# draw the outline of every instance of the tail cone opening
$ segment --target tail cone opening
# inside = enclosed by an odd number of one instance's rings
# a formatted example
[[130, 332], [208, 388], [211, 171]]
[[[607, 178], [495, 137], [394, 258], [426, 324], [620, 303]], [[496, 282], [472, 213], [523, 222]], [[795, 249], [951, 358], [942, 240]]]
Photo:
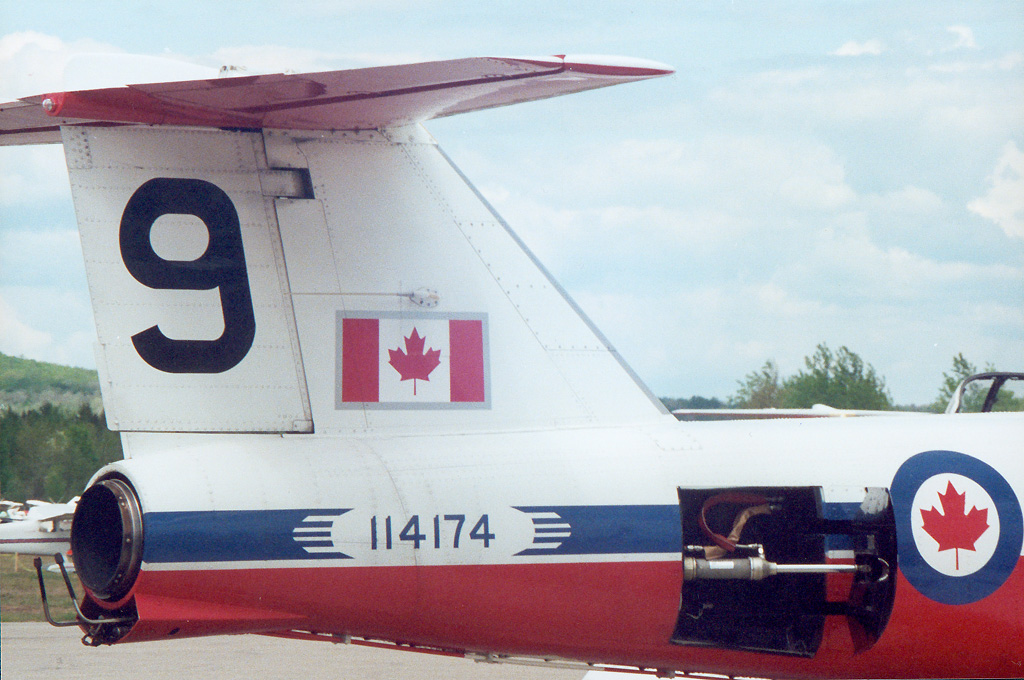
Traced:
[[130, 485], [121, 479], [109, 478], [98, 482], [84, 492], [77, 506], [72, 527], [71, 544], [77, 570], [82, 582], [96, 598], [108, 601], [117, 601], [129, 592], [139, 572], [142, 558], [143, 540], [142, 515], [136, 494]]

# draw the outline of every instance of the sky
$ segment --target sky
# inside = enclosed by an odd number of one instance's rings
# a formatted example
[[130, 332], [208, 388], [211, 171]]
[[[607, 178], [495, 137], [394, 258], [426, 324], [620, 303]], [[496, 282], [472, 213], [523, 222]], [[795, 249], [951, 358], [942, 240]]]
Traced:
[[[981, 368], [1024, 371], [1024, 2], [841, 2], [681, 1], [472, 3], [425, 0], [266, 2], [67, 2], [0, 0], [0, 101], [89, 85], [64, 66], [75, 56], [94, 53], [165, 57], [204, 67], [239, 66], [255, 73], [324, 70], [475, 56], [606, 54], [640, 57], [670, 64], [678, 71], [670, 77], [429, 122], [426, 127], [658, 396], [732, 396], [743, 377], [773, 359], [784, 376], [796, 373], [819, 343], [848, 347], [876, 369], [897, 404], [925, 404], [934, 400], [957, 352]], [[0, 149], [0, 353], [92, 368], [95, 333], [68, 181], [60, 145]]]

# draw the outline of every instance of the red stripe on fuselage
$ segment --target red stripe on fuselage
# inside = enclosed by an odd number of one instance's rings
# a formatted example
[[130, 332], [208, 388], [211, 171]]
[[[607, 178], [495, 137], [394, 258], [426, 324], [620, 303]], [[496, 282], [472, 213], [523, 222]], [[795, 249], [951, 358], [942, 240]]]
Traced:
[[[670, 645], [679, 605], [682, 569], [677, 561], [649, 562], [407, 567], [297, 568], [194, 571], [144, 571], [135, 587], [141, 622], [128, 639], [161, 638], [160, 626], [180, 625], [179, 635], [245, 631], [245, 620], [223, 620], [224, 631], [208, 620], [191, 633], [180, 603], [190, 601], [252, 612], [253, 631], [273, 630], [274, 620], [295, 615], [288, 627], [476, 651], [571, 658], [588, 661], [744, 675], [803, 677], [994, 677], [1019, 675], [1024, 636], [1020, 603], [1024, 588], [1024, 562], [1019, 565], [1000, 591], [980, 602], [960, 606], [937, 604], [917, 592], [901, 575], [897, 587], [897, 603], [885, 632], [874, 647], [855, 656], [844, 618], [828, 617], [823, 644], [813, 660]], [[176, 601], [174, 616], [165, 616], [160, 602]], [[147, 625], [148, 617], [161, 623], [155, 627]]]

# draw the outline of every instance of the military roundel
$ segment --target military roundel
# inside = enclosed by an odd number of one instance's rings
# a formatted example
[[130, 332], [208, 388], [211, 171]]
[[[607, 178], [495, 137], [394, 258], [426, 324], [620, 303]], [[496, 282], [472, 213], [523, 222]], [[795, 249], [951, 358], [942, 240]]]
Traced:
[[1007, 481], [992, 467], [976, 458], [952, 451], [929, 451], [910, 457], [898, 470], [893, 480], [891, 494], [896, 515], [900, 569], [914, 588], [932, 600], [947, 604], [966, 604], [983, 599], [997, 590], [1011, 574], [1020, 557], [1024, 527], [1020, 503]]

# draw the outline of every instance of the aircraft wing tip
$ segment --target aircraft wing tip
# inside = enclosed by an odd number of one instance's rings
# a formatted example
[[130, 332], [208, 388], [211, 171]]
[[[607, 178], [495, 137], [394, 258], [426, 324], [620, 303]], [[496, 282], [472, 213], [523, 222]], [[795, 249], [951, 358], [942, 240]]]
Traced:
[[58, 92], [30, 97], [0, 106], [0, 145], [59, 142], [59, 126], [85, 123], [108, 125], [132, 124], [295, 129], [336, 129], [379, 128], [538, 99], [673, 74], [671, 66], [645, 59], [598, 55], [556, 55], [544, 57], [491, 57], [330, 72], [155, 83], [105, 89]]
[[671, 66], [661, 62], [641, 58], [609, 55], [583, 54], [560, 54], [544, 57], [504, 57], [506, 59], [542, 65], [563, 66], [570, 70], [595, 75], [644, 78], [657, 77], [674, 74], [676, 70]]

